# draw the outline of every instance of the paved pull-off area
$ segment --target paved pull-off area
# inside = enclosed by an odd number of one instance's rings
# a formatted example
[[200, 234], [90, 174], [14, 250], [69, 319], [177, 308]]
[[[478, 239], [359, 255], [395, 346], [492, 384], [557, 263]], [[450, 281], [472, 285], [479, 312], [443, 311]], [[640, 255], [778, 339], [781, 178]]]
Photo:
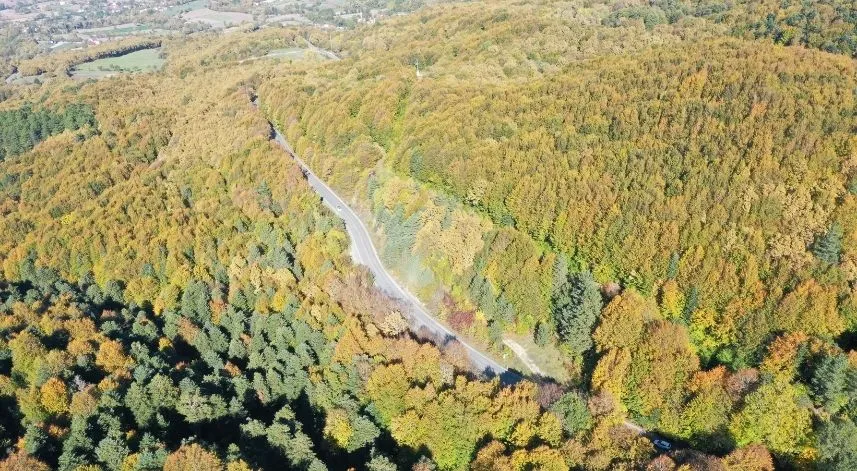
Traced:
[[473, 363], [477, 369], [498, 375], [502, 375], [507, 372], [506, 368], [459, 337], [451, 330], [430, 315], [421, 302], [391, 276], [382, 263], [372, 241], [368, 230], [356, 213], [322, 180], [296, 154], [281, 133], [272, 125], [274, 132], [274, 139], [300, 166], [304, 172], [310, 185], [322, 198], [324, 203], [343, 220], [352, 244], [352, 257], [356, 263], [366, 266], [374, 276], [376, 286], [389, 295], [406, 303], [410, 308], [410, 318], [414, 328], [425, 327], [437, 335], [447, 339], [457, 339], [467, 350]]

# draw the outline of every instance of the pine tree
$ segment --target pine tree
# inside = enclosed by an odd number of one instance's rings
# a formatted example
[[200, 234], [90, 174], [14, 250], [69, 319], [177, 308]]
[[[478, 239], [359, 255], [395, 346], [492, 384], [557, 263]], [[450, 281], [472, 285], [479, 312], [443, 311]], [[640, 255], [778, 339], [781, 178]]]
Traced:
[[842, 247], [843, 230], [840, 224], [834, 222], [826, 233], [817, 238], [812, 248], [812, 253], [820, 260], [828, 264], [839, 264]]
[[128, 447], [119, 435], [121, 432], [117, 430], [110, 434], [99, 442], [95, 450], [95, 453], [99, 460], [106, 465], [108, 469], [120, 469], [122, 463], [128, 455], [130, 451]]
[[846, 390], [850, 366], [846, 355], [840, 354], [832, 356], [825, 356], [816, 367], [811, 379], [811, 390], [816, 403], [822, 406], [831, 414], [835, 414], [845, 407], [849, 400]]
[[570, 436], [574, 436], [580, 432], [588, 430], [592, 425], [592, 418], [585, 399], [578, 392], [569, 392], [564, 395], [556, 402], [551, 407], [551, 411], [557, 415], [560, 419], [564, 430]]
[[23, 438], [24, 446], [24, 450], [29, 454], [35, 456], [43, 456], [49, 447], [50, 438], [45, 431], [40, 427], [32, 424], [27, 427], [26, 432]]
[[857, 469], [857, 426], [849, 419], [839, 419], [832, 422], [824, 423], [818, 435], [820, 468], [832, 471], [849, 471]]
[[569, 276], [567, 284], [560, 286], [553, 299], [553, 312], [554, 322], [560, 339], [578, 354], [583, 354], [593, 347], [592, 332], [602, 308], [603, 302], [598, 285], [590, 273], [585, 272]]
[[543, 321], [537, 325], [534, 335], [534, 340], [536, 344], [540, 346], [544, 346], [548, 345], [551, 341], [551, 327], [547, 322]]
[[208, 285], [201, 281], [191, 281], [183, 293], [181, 299], [180, 316], [201, 323], [210, 320], [211, 314], [209, 304], [210, 299]]
[[370, 461], [365, 465], [369, 471], [395, 471], [399, 469], [390, 459], [380, 453], [376, 453], [373, 449], [372, 457]]

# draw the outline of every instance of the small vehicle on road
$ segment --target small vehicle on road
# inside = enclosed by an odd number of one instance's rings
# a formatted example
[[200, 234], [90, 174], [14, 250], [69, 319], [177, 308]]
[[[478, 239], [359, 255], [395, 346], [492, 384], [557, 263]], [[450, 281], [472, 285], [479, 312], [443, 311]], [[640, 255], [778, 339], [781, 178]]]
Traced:
[[673, 447], [671, 443], [665, 440], [658, 438], [656, 438], [652, 440], [652, 444], [657, 448], [663, 451], [670, 451]]
[[337, 204], [336, 209], [338, 212], [342, 212], [342, 206]]

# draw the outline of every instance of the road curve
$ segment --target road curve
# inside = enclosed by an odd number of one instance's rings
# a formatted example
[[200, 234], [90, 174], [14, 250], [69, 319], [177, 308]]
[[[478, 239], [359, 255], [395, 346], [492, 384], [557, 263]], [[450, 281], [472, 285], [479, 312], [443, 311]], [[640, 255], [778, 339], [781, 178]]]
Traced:
[[374, 276], [375, 285], [389, 295], [406, 303], [410, 308], [410, 318], [414, 328], [425, 327], [437, 335], [448, 340], [457, 339], [467, 350], [474, 365], [480, 371], [496, 375], [503, 375], [507, 373], [506, 368], [459, 337], [451, 330], [431, 316], [423, 304], [412, 294], [392, 277], [383, 265], [366, 227], [362, 221], [343, 199], [338, 196], [328, 185], [315, 174], [303, 160], [298, 157], [279, 130], [272, 124], [274, 139], [301, 167], [311, 187], [322, 197], [323, 203], [343, 220], [352, 244], [352, 257], [356, 263], [366, 266]]
[[[274, 141], [282, 147], [301, 167], [311, 187], [322, 197], [323, 203], [343, 220], [352, 243], [352, 257], [356, 263], [366, 266], [373, 273], [376, 286], [389, 295], [402, 301], [410, 307], [410, 316], [414, 329], [424, 326], [436, 334], [447, 339], [457, 339], [467, 350], [474, 365], [482, 372], [500, 376], [503, 383], [514, 383], [522, 379], [521, 375], [513, 370], [509, 370], [459, 337], [455, 333], [431, 316], [421, 301], [398, 283], [389, 273], [383, 265], [366, 227], [362, 221], [344, 200], [313, 172], [305, 162], [299, 158], [279, 130], [271, 123], [274, 134]], [[622, 425], [637, 434], [645, 436], [651, 440], [661, 437], [628, 420], [624, 420]], [[522, 358], [536, 375], [541, 373], [537, 366], [527, 358], [525, 350]], [[523, 349], [518, 344], [512, 343], [517, 347]]]
[[321, 48], [317, 46], [311, 42], [307, 38], [303, 38], [306, 43], [310, 49], [331, 60], [337, 61], [342, 59], [337, 55], [331, 51]]

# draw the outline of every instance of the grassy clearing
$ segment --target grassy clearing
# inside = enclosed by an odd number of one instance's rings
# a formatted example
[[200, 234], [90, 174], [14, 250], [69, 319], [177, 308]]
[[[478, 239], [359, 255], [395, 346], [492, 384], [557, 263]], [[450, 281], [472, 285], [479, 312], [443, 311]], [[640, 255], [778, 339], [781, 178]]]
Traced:
[[247, 13], [237, 12], [215, 11], [208, 8], [200, 8], [182, 14], [182, 18], [186, 21], [206, 23], [216, 28], [237, 25], [245, 22], [249, 22], [253, 20], [253, 16]]
[[297, 59], [304, 59], [308, 50], [303, 48], [286, 48], [284, 49], [277, 49], [269, 51], [263, 58], [274, 58]]
[[239, 63], [260, 60], [280, 60], [289, 61], [312, 60], [328, 60], [328, 58], [310, 49], [304, 48], [284, 48], [271, 50], [264, 55], [252, 57], [239, 61]]
[[534, 343], [532, 336], [526, 335], [508, 335], [507, 337], [513, 340], [525, 349], [529, 357], [545, 375], [552, 378], [561, 383], [571, 380], [571, 376], [566, 368], [563, 360], [565, 355], [554, 346], [549, 345], [544, 347], [540, 347]]
[[208, 0], [193, 0], [193, 1], [171, 7], [166, 9], [165, 13], [170, 16], [177, 15], [189, 11], [205, 7], [209, 4]]
[[150, 31], [150, 27], [144, 24], [132, 23], [124, 23], [126, 24], [102, 27], [76, 30], [77, 33], [86, 34], [95, 34], [105, 36], [127, 35], [133, 33], [138, 33]]
[[116, 57], [106, 58], [93, 61], [78, 65], [72, 73], [73, 76], [81, 78], [97, 78], [114, 75], [118, 73], [151, 72], [159, 70], [163, 65], [165, 61], [160, 56], [161, 49], [145, 49]]

